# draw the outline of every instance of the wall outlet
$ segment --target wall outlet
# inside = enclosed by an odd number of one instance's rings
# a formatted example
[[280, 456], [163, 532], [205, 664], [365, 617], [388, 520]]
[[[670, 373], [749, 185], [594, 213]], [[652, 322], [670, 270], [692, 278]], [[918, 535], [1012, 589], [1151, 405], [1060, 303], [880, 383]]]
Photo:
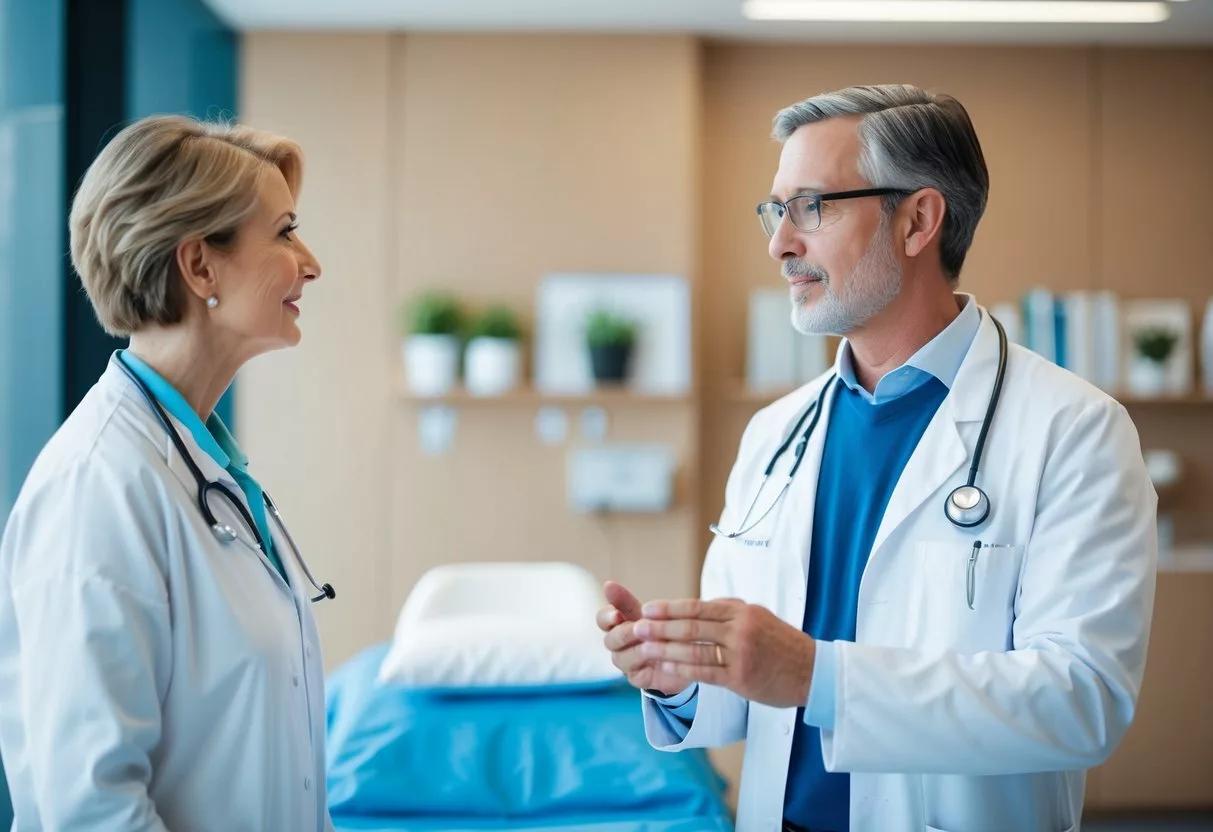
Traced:
[[576, 512], [648, 513], [667, 511], [672, 503], [673, 479], [675, 462], [673, 450], [667, 445], [611, 443], [599, 446], [571, 451], [568, 457], [567, 474], [567, 492], [569, 507]]

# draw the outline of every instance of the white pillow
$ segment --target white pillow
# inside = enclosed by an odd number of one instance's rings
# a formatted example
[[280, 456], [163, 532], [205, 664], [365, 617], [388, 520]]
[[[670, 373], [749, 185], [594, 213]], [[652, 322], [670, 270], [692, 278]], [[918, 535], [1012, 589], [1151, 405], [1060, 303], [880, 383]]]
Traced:
[[420, 688], [488, 688], [617, 683], [623, 676], [613, 665], [595, 622], [596, 613], [606, 602], [595, 577], [580, 567], [565, 563], [507, 563], [503, 564], [453, 564], [430, 570], [417, 584], [402, 609], [391, 646], [380, 669], [379, 680]]

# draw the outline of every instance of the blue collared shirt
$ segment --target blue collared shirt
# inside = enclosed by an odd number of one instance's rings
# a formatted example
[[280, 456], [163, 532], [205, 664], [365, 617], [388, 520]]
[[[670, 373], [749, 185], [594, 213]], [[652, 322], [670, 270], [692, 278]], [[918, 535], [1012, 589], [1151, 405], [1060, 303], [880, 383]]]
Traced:
[[871, 394], [860, 385], [855, 375], [853, 355], [849, 342], [844, 341], [839, 349], [838, 373], [840, 378], [847, 387], [861, 395], [870, 404], [882, 403], [899, 397], [921, 385], [930, 377], [936, 378], [950, 390], [980, 325], [980, 312], [970, 296], [960, 295], [965, 304], [956, 318], [934, 338], [921, 348], [902, 365], [883, 376]]
[[[844, 341], [840, 349], [837, 365], [838, 376], [845, 385], [871, 404], [883, 403], [907, 394], [933, 378], [937, 379], [950, 391], [980, 326], [981, 314], [972, 295], [957, 294], [958, 302], [964, 303], [960, 312], [949, 325], [899, 367], [882, 377], [871, 394], [856, 379], [850, 343]], [[804, 713], [804, 722], [819, 728], [833, 729], [835, 723], [837, 660], [835, 643], [831, 641], [818, 641], [809, 697]], [[678, 718], [666, 720], [672, 729], [684, 737], [695, 714], [697, 702], [697, 685], [694, 684], [680, 694], [660, 701], [668, 715]]]
[[186, 426], [196, 443], [221, 467], [227, 470], [245, 494], [250, 511], [266, 548], [266, 556], [286, 581], [286, 573], [275, 551], [266, 513], [262, 489], [248, 472], [248, 460], [219, 416], [212, 412], [205, 423], [179, 392], [155, 370], [127, 349], [120, 352], [124, 361], [148, 388], [154, 397], [171, 416]]

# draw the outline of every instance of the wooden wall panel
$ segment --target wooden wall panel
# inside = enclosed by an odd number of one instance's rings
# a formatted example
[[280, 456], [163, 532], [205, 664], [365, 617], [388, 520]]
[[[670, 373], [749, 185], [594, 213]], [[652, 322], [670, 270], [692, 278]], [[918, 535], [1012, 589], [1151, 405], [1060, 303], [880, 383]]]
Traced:
[[[565, 271], [680, 273], [696, 284], [699, 52], [691, 38], [408, 35], [397, 40], [393, 93], [397, 213], [393, 220], [397, 249], [393, 279], [399, 298], [430, 285], [444, 285], [476, 304], [498, 299], [524, 310], [533, 309], [537, 283], [547, 273]], [[664, 516], [587, 519], [565, 508], [565, 446], [546, 448], [533, 436], [534, 408], [462, 407], [456, 445], [442, 458], [426, 458], [417, 450], [415, 406], [397, 406], [393, 421], [391, 603], [401, 604], [417, 578], [432, 565], [458, 560], [569, 560], [626, 583], [643, 596], [690, 594], [697, 584], [699, 554], [696, 550], [698, 411], [693, 397], [679, 404], [624, 403], [611, 407], [611, 438], [666, 442], [676, 449], [681, 467], [678, 507]], [[578, 408], [568, 408], [575, 446]]]
[[1209, 234], [1209, 198], [1213, 185], [1213, 50], [1137, 50], [1117, 49], [1099, 53], [1099, 173], [1097, 193], [1101, 285], [1130, 298], [1174, 297], [1186, 299], [1201, 310], [1213, 291], [1213, 234]]
[[302, 144], [306, 161], [299, 210], [300, 234], [322, 264], [322, 277], [306, 290], [301, 306], [301, 345], [257, 358], [243, 370], [237, 384], [237, 435], [250, 457], [251, 469], [277, 502], [316, 578], [333, 583], [338, 598], [315, 606], [328, 669], [368, 644], [386, 637], [395, 615], [382, 589], [387, 575], [390, 507], [384, 493], [391, 466], [384, 454], [393, 404], [387, 383], [396, 352], [388, 318], [382, 313], [388, 300], [389, 230], [385, 222], [390, 196], [386, 176], [392, 151], [388, 132], [389, 36], [259, 33], [244, 38], [240, 119], [247, 124], [284, 133]]
[[1147, 669], [1135, 722], [1111, 760], [1092, 774], [1096, 787], [1087, 804], [1104, 809], [1128, 809], [1213, 806], [1213, 718], [1210, 714], [1209, 697], [1213, 684], [1213, 574], [1172, 574], [1160, 575]]

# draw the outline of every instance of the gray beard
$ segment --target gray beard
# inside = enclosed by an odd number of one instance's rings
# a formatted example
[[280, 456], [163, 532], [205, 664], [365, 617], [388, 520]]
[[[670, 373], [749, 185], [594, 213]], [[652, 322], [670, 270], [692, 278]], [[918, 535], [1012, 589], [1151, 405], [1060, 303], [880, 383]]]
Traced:
[[784, 271], [785, 277], [810, 276], [821, 279], [822, 295], [815, 303], [809, 304], [807, 294], [793, 297], [791, 320], [796, 330], [807, 335], [834, 335], [845, 336], [885, 309], [897, 297], [901, 287], [901, 273], [890, 241], [888, 217], [884, 217], [863, 256], [846, 281], [844, 294], [835, 293], [827, 274], [819, 267], [799, 261], [785, 261]]

